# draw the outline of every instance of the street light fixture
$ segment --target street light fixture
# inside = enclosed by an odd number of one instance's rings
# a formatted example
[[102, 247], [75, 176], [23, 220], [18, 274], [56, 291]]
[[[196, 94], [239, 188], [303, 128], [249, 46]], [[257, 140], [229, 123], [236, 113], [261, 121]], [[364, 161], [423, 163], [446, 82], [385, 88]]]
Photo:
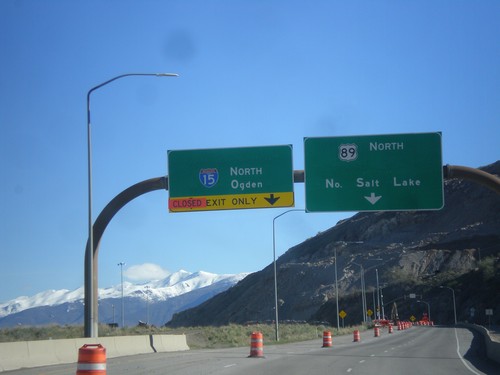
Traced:
[[178, 77], [178, 74], [170, 73], [127, 73], [112, 78], [90, 89], [87, 94], [87, 142], [88, 164], [88, 247], [85, 258], [85, 314], [84, 325], [85, 337], [98, 337], [98, 330], [97, 281], [97, 276], [95, 273], [97, 267], [94, 267], [94, 253], [95, 247], [93, 233], [92, 204], [92, 158], [91, 135], [91, 123], [90, 100], [92, 92], [114, 81], [125, 77], [134, 76], [174, 77]]
[[455, 292], [453, 288], [445, 286], [439, 286], [439, 288], [444, 288], [448, 289], [452, 291], [453, 300], [454, 316], [454, 320], [455, 326], [457, 323], [456, 304], [455, 296]]
[[290, 212], [299, 211], [306, 211], [303, 209], [290, 209], [280, 214], [273, 218], [273, 257], [274, 279], [274, 283], [275, 305], [275, 337], [276, 341], [279, 341], [279, 325], [278, 320], [279, 316], [278, 309], [278, 300], [277, 277], [276, 254], [275, 226], [275, 220], [280, 217]]

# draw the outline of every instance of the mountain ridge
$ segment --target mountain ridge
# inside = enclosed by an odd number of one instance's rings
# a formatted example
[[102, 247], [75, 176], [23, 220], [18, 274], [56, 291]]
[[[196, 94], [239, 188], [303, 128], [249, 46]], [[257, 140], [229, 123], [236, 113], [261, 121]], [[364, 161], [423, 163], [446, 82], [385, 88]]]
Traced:
[[[143, 313], [140, 320], [137, 316], [145, 308], [145, 304], [154, 311], [160, 309], [154, 324], [160, 325], [180, 308], [191, 307], [230, 287], [249, 274], [248, 273], [220, 275], [203, 271], [191, 272], [180, 270], [162, 279], [139, 284], [124, 282], [124, 302], [127, 307], [125, 315], [128, 325], [135, 325], [138, 321], [146, 318]], [[35, 325], [46, 324], [80, 324], [83, 320], [83, 310], [84, 290], [83, 286], [74, 290], [63, 289], [59, 290], [49, 290], [38, 293], [33, 296], [21, 296], [4, 303], [0, 304], [0, 326], [9, 326], [23, 324]], [[121, 304], [121, 284], [111, 287], [99, 289], [99, 320], [103, 322], [114, 323], [120, 315], [118, 309]]]

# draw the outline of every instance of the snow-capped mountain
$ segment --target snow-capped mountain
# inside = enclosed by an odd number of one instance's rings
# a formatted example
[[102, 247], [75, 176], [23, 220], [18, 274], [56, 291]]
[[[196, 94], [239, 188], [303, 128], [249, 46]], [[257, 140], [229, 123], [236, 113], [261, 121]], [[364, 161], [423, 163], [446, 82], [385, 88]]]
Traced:
[[[124, 297], [135, 297], [157, 301], [164, 301], [170, 298], [182, 295], [191, 291], [209, 286], [221, 282], [232, 285], [236, 283], [248, 274], [239, 274], [233, 275], [231, 274], [219, 275], [202, 271], [191, 273], [187, 271], [180, 270], [164, 279], [138, 285], [127, 282], [124, 282]], [[121, 285], [99, 290], [99, 299], [114, 298], [121, 298]]]
[[59, 305], [68, 302], [74, 302], [79, 300], [83, 300], [84, 292], [83, 286], [73, 291], [65, 289], [59, 290], [50, 290], [41, 292], [33, 296], [22, 296], [1, 304], [0, 305], [0, 319], [11, 314], [14, 314], [35, 307]]
[[[136, 325], [138, 320], [147, 321], [156, 325], [164, 324], [175, 313], [194, 306], [231, 287], [248, 275], [248, 273], [219, 275], [202, 271], [191, 273], [187, 271], [180, 270], [163, 279], [141, 284], [134, 284], [124, 281], [123, 290], [125, 309], [126, 325]], [[84, 287], [71, 291], [66, 289], [45, 291], [30, 297], [24, 296], [0, 304], [0, 327], [19, 325], [66, 324], [79, 324], [83, 322], [83, 309]], [[121, 305], [122, 289], [120, 284], [112, 287], [99, 289], [99, 321], [105, 323], [121, 321]], [[143, 312], [147, 309], [147, 315]]]

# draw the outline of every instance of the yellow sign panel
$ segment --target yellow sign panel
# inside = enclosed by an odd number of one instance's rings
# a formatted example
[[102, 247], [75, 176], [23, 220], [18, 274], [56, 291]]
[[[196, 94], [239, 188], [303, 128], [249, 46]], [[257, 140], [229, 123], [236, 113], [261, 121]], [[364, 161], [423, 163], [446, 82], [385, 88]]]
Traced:
[[182, 212], [199, 211], [218, 210], [256, 208], [287, 207], [294, 205], [294, 192], [277, 192], [275, 193], [253, 194], [218, 195], [195, 197], [178, 197], [169, 199], [169, 210], [172, 212]]
[[410, 318], [410, 319], [413, 323], [416, 319], [415, 316], [412, 315]]
[[339, 313], [339, 315], [343, 320], [347, 315], [347, 313], [343, 310], [342, 309]]
[[371, 317], [373, 315], [373, 311], [370, 309], [367, 310], [367, 315]]

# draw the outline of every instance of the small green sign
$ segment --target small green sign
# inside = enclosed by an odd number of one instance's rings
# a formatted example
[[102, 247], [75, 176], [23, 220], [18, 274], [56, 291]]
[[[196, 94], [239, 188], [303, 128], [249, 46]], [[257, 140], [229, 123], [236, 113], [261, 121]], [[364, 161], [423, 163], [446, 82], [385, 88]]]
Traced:
[[305, 168], [306, 212], [347, 211], [425, 210], [440, 210], [444, 204], [441, 141], [441, 133], [432, 133], [399, 134], [364, 136], [312, 138], [304, 138]]
[[292, 154], [292, 146], [288, 145], [278, 146], [248, 147], [238, 148], [186, 150], [176, 150], [168, 151], [169, 211], [176, 212], [256, 208], [289, 207], [294, 205]]

